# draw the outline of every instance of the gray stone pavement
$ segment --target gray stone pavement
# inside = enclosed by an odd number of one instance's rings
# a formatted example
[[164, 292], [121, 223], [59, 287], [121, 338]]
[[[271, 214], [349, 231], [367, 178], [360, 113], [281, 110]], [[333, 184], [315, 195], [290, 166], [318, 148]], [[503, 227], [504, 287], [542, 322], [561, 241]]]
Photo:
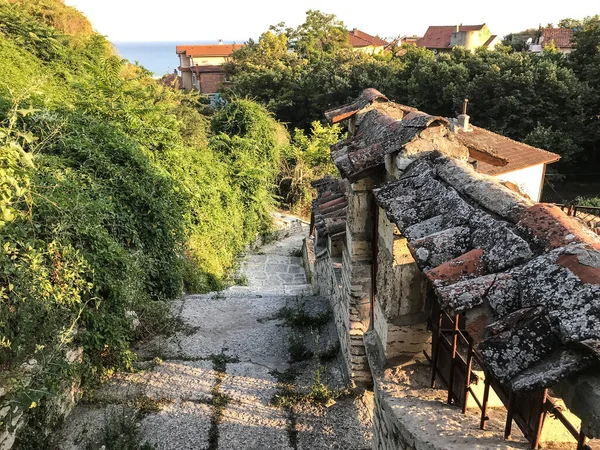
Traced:
[[[292, 367], [288, 350], [290, 330], [276, 314], [283, 308], [297, 302], [297, 295], [311, 295], [311, 288], [307, 283], [299, 254], [308, 227], [289, 216], [276, 217], [288, 230], [282, 238], [248, 255], [241, 265], [239, 273], [247, 278], [246, 286], [235, 286], [221, 292], [189, 296], [172, 303], [183, 324], [183, 330], [170, 339], [158, 339], [139, 349], [139, 357], [145, 369], [133, 374], [117, 374], [97, 391], [91, 404], [78, 406], [55, 441], [60, 449], [86, 448], [97, 436], [107, 415], [117, 411], [120, 415], [132, 403], [145, 411], [138, 415], [135, 425], [140, 441], [161, 449], [235, 450], [256, 449], [351, 449], [361, 450], [370, 448], [370, 425], [366, 408], [359, 399], [348, 397], [339, 400], [329, 408], [304, 404], [289, 408], [272, 407], [269, 402], [282, 389], [276, 376]], [[340, 368], [330, 362], [330, 370], [322, 377], [339, 387], [343, 385]], [[311, 380], [311, 363], [304, 362], [300, 368], [299, 379]]]

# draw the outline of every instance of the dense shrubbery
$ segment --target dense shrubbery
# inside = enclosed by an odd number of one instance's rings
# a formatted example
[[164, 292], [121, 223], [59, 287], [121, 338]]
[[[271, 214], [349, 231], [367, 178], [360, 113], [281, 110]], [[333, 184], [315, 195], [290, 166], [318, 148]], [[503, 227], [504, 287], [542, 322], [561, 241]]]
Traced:
[[257, 42], [249, 41], [248, 45], [234, 53], [228, 68], [232, 78], [231, 93], [255, 98], [275, 113], [278, 119], [307, 131], [314, 120], [322, 120], [323, 111], [345, 103], [356, 96], [366, 87], [377, 88], [391, 99], [433, 114], [454, 116], [459, 113], [464, 98], [469, 98], [469, 113], [474, 124], [561, 154], [563, 160], [552, 168], [567, 173], [593, 173], [589, 166], [599, 163], [600, 121], [597, 116], [600, 98], [600, 17], [591, 17], [580, 23], [575, 35], [575, 49], [568, 57], [549, 47], [542, 55], [516, 51], [509, 47], [498, 47], [495, 52], [481, 49], [472, 54], [459, 47], [436, 58], [433, 52], [412, 46], [399, 47], [385, 55], [369, 55], [349, 49], [344, 25], [332, 16], [309, 10], [305, 23], [294, 29], [286, 28], [281, 24], [264, 33]]
[[[0, 364], [2, 385], [23, 409], [37, 405], [58, 386], [48, 383], [75, 369], [58, 365], [67, 346], [82, 345], [85, 353], [77, 371], [87, 379], [96, 379], [113, 368], [130, 367], [132, 357], [128, 346], [136, 335], [161, 332], [172, 326], [164, 301], [190, 291], [199, 292], [219, 288], [242, 248], [270, 224], [267, 208], [271, 205], [282, 150], [288, 142], [286, 131], [264, 108], [248, 100], [235, 100], [211, 117], [204, 116], [197, 98], [167, 88], [154, 81], [144, 69], [127, 64], [112, 54], [109, 42], [90, 31], [88, 20], [58, 0], [32, 1], [0, 0], [0, 116], [0, 227], [2, 246], [0, 253]], [[34, 383], [25, 390], [18, 382], [23, 363], [33, 358]], [[133, 315], [134, 311], [142, 324], [136, 331], [132, 330]]]
[[308, 135], [301, 129], [295, 128], [291, 144], [284, 148], [278, 186], [281, 204], [287, 207], [294, 213], [309, 219], [314, 190], [310, 185], [311, 181], [321, 178], [328, 174], [334, 176], [338, 173], [330, 156], [330, 147], [341, 139], [342, 135], [341, 127], [337, 124], [332, 126], [324, 126], [316, 120], [311, 126], [310, 134]]

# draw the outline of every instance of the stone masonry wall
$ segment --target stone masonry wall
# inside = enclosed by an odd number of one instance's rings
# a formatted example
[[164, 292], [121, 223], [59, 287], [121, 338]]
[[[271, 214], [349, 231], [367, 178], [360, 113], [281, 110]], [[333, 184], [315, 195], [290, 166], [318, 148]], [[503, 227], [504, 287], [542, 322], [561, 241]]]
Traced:
[[374, 389], [374, 400], [375, 404], [373, 422], [373, 450], [415, 450], [415, 447], [410, 442], [414, 443], [414, 436], [411, 441], [409, 435], [408, 440], [400, 430], [400, 427], [393, 413], [386, 402], [382, 401], [381, 393], [378, 389]]
[[346, 234], [346, 242], [342, 251], [342, 297], [345, 299], [348, 317], [348, 332], [338, 327], [338, 333], [344, 333], [349, 334], [349, 355], [350, 377], [357, 386], [367, 386], [371, 384], [372, 378], [365, 352], [363, 334], [369, 329], [371, 317], [371, 278], [372, 246], [374, 199], [371, 191], [373, 184], [371, 180], [367, 179], [353, 184], [348, 196], [348, 214]]
[[370, 264], [353, 262], [346, 247], [343, 251], [342, 276], [342, 292], [339, 313], [339, 317], [336, 316], [336, 324], [341, 321], [345, 322], [343, 326], [338, 326], [338, 333], [342, 341], [341, 333], [346, 335], [344, 339], [348, 341], [347, 358], [349, 365], [349, 376], [355, 384], [360, 386], [371, 385], [371, 376], [364, 347], [363, 334], [369, 329], [370, 311], [370, 278], [371, 268]]
[[394, 224], [389, 221], [381, 209], [379, 215], [378, 239], [377, 292], [375, 304], [375, 319], [374, 328], [380, 340], [386, 360], [390, 360], [400, 356], [423, 357], [422, 351], [428, 348], [431, 341], [431, 337], [426, 325], [427, 315], [424, 311], [426, 294], [426, 286], [425, 281], [414, 260], [407, 246], [406, 240], [398, 231]]
[[342, 356], [344, 362], [347, 375], [349, 376], [352, 371], [351, 361], [349, 323], [349, 310], [347, 300], [342, 294], [342, 287], [338, 282], [338, 278], [328, 254], [325, 252], [316, 257], [313, 276], [314, 280], [315, 294], [328, 298], [330, 303], [339, 339]]

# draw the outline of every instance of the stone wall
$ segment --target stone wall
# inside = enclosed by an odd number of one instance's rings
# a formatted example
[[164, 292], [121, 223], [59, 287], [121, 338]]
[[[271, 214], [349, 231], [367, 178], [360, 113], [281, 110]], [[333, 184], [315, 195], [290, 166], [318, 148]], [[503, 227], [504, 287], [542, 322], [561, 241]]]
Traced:
[[406, 239], [401, 235], [396, 226], [387, 219], [384, 211], [380, 209], [379, 213], [377, 267], [377, 290], [374, 315], [374, 328], [380, 340], [386, 360], [407, 356], [414, 358], [423, 358], [423, 350], [430, 348], [431, 336], [426, 324], [427, 316], [425, 300], [427, 288], [425, 280], [417, 266], [413, 257], [408, 248]]
[[446, 391], [427, 388], [430, 372], [430, 366], [416, 361], [407, 361], [402, 368], [386, 367], [378, 349], [377, 337], [372, 330], [364, 335], [368, 359], [373, 376], [374, 402], [373, 431], [373, 450], [464, 450], [470, 448], [504, 450], [529, 448], [524, 442], [504, 441], [501, 432], [505, 415], [492, 414], [488, 426], [489, 430], [482, 430], [478, 428], [480, 412], [477, 408], [468, 411], [466, 415], [462, 415], [459, 409], [445, 403]]
[[[363, 340], [363, 333], [368, 329], [368, 317], [366, 321], [358, 303], [349, 303], [356, 300], [351, 293], [351, 286], [350, 281], [353, 275], [344, 270], [344, 265], [339, 259], [331, 257], [325, 248], [315, 255], [314, 264], [306, 264], [307, 269], [311, 270], [310, 276], [313, 288], [315, 294], [328, 298], [333, 315], [339, 339], [341, 352], [348, 381], [355, 386], [363, 386], [371, 384], [371, 377], [365, 352]], [[308, 238], [305, 242], [305, 262], [311, 250], [307, 247], [311, 247], [314, 241]], [[343, 260], [348, 261], [347, 252], [344, 252], [346, 256]], [[352, 264], [346, 263], [346, 267], [352, 267]], [[360, 269], [354, 267], [355, 271]]]

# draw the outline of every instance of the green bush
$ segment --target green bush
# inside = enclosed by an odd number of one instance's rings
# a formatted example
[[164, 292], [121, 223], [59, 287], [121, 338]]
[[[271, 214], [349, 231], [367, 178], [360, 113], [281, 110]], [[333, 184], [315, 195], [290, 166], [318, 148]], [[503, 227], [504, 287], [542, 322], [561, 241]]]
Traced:
[[[130, 368], [134, 357], [129, 347], [134, 339], [174, 331], [175, 323], [166, 301], [187, 292], [204, 292], [219, 289], [241, 250], [271, 224], [268, 210], [273, 204], [273, 193], [282, 149], [289, 143], [286, 131], [264, 108], [248, 100], [234, 100], [210, 117], [199, 112], [207, 109], [197, 97], [163, 86], [152, 79], [146, 69], [131, 65], [112, 54], [110, 43], [87, 29], [87, 19], [59, 1], [0, 0], [0, 176], [0, 228], [3, 237], [0, 255], [0, 366], [8, 397], [24, 409], [37, 406], [60, 388], [67, 375], [94, 382], [117, 368]], [[83, 360], [70, 366], [64, 364], [64, 353], [73, 346], [83, 346]], [[20, 383], [27, 360], [35, 367], [32, 384], [26, 388]], [[132, 325], [135, 318], [140, 322], [136, 330]]]

